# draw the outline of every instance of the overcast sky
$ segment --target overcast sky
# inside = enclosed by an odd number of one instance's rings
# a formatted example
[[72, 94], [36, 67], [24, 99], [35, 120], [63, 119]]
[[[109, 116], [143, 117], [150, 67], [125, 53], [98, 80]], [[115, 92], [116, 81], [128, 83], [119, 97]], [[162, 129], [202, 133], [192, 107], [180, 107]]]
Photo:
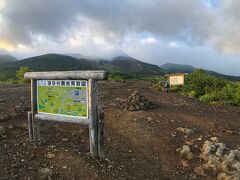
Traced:
[[107, 57], [111, 57], [125, 53], [133, 57], [143, 61], [159, 65], [169, 62], [172, 63], [189, 64], [199, 67], [205, 68], [227, 74], [236, 75], [240, 75], [240, 0], [0, 0], [0, 53], [9, 53], [19, 58], [23, 58], [46, 53], [78, 53], [89, 56]]

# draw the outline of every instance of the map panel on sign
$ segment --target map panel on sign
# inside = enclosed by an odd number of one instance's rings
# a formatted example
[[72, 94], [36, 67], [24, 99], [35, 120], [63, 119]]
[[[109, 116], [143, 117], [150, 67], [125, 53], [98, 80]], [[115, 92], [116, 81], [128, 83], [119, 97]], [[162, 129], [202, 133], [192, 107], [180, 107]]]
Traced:
[[37, 101], [38, 113], [56, 114], [66, 116], [88, 117], [88, 88], [87, 81], [81, 80], [38, 80], [37, 83]]
[[178, 75], [174, 76], [170, 76], [170, 85], [184, 85], [184, 77], [185, 76], [181, 75], [176, 76]]

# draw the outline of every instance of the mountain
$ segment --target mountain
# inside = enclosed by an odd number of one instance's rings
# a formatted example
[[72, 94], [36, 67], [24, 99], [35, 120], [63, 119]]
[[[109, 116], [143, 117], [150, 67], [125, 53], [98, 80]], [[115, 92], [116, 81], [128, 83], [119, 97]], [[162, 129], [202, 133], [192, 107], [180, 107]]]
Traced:
[[72, 57], [76, 59], [80, 59], [95, 60], [95, 61], [98, 60], [102, 60], [102, 58], [100, 58], [92, 56], [87, 56], [80, 54], [66, 54], [64, 55]]
[[64, 55], [69, 56], [74, 58], [77, 59], [85, 58], [85, 56], [81, 54], [68, 54], [68, 53]]
[[0, 66], [0, 80], [14, 79], [15, 77], [16, 72], [20, 67], [25, 66], [29, 67], [31, 70], [36, 71], [50, 71], [71, 70], [83, 70], [87, 69], [90, 70], [94, 70], [98, 68], [91, 62], [83, 59], [79, 60], [69, 56], [56, 54], [47, 54], [45, 55], [37, 56], [28, 58], [11, 63]]
[[[161, 66], [160, 67], [165, 70], [166, 73], [190, 73], [194, 71], [195, 69], [199, 69], [189, 65], [175, 64], [171, 63], [167, 63]], [[239, 81], [240, 79], [240, 77], [236, 76], [233, 76], [225, 75], [215, 72], [216, 71], [204, 70], [210, 75], [215, 75], [213, 76], [221, 77], [226, 79]]]
[[160, 67], [166, 71], [168, 73], [189, 73], [193, 71], [196, 68], [190, 65], [175, 64], [169, 63], [167, 63], [161, 66]]
[[103, 60], [101, 61], [97, 61], [98, 67], [101, 69], [106, 70], [109, 72], [117, 72], [125, 74], [133, 78], [137, 78], [149, 76], [159, 75], [163, 75], [165, 73], [164, 72], [159, 66], [146, 63], [130, 57], [128, 56], [118, 56], [109, 61]]
[[[20, 67], [25, 66], [29, 67], [32, 71], [55, 71], [88, 70], [105, 70], [111, 73], [118, 73], [122, 74], [127, 77], [132, 78], [138, 78], [150, 76], [161, 75], [165, 73], [179, 73], [183, 72], [186, 73], [190, 73], [196, 69], [196, 68], [190, 65], [173, 64], [169, 63], [159, 66], [143, 62], [128, 56], [117, 56], [110, 60], [95, 58], [88, 56], [84, 56], [80, 54], [70, 54], [66, 55], [58, 54], [46, 54], [44, 55], [32, 57], [17, 61], [17, 59], [9, 55], [0, 55], [0, 80], [15, 79], [16, 72]], [[240, 80], [240, 77], [224, 75], [213, 71], [205, 70], [208, 74], [213, 75], [218, 77], [222, 77], [231, 80]]]
[[2, 65], [10, 63], [17, 61], [18, 60], [14, 57], [10, 55], [7, 55], [3, 54], [5, 55], [0, 55], [0, 65]]
[[121, 73], [125, 75], [130, 78], [135, 78], [147, 76], [159, 75], [163, 75], [163, 70], [158, 66], [146, 63], [140, 61], [130, 57], [120, 56], [116, 57], [111, 60], [90, 60], [83, 58], [77, 59], [71, 56], [58, 54], [47, 54], [45, 55], [37, 56], [25, 59], [7, 64], [0, 66], [0, 80], [6, 80], [11, 78], [15, 78], [16, 71], [22, 66], [28, 66], [31, 70], [36, 71], [54, 71], [87, 70], [105, 70], [111, 73]]

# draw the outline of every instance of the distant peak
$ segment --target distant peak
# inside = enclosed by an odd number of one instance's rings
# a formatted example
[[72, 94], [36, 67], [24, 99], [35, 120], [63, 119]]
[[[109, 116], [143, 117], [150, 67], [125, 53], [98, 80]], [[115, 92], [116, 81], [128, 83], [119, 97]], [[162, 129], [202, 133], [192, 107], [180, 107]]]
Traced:
[[185, 66], [190, 67], [194, 68], [194, 66], [185, 64], [169, 63], [166, 63], [164, 64], [160, 67], [169, 66], [184, 66], [187, 67]]
[[112, 61], [116, 61], [125, 60], [126, 62], [126, 60], [130, 61], [131, 60], [137, 60], [129, 56], [120, 55], [122, 56], [117, 56], [112, 59]]
[[0, 63], [1, 65], [13, 62], [17, 61], [17, 57], [16, 59], [14, 56], [7, 54], [0, 54]]

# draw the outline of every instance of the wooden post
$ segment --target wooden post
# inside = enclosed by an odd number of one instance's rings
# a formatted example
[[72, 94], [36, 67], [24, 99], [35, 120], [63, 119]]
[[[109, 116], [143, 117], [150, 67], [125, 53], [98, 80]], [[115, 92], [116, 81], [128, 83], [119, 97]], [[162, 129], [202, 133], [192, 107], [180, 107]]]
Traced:
[[89, 104], [88, 108], [90, 124], [89, 125], [89, 131], [90, 149], [90, 153], [93, 155], [91, 156], [97, 157], [98, 155], [98, 131], [97, 114], [97, 93], [96, 88], [97, 90], [96, 84], [96, 80], [90, 78], [88, 82], [89, 94], [89, 101], [88, 99]]
[[98, 154], [99, 158], [103, 159], [104, 155], [104, 112], [102, 106], [98, 106]]
[[32, 112], [28, 112], [28, 126], [29, 140], [32, 141], [33, 141], [33, 134], [32, 121]]
[[32, 79], [31, 80], [31, 106], [32, 122], [32, 127], [33, 137], [33, 141], [36, 143], [40, 143], [40, 122], [35, 118], [34, 117], [34, 116], [37, 112], [37, 87], [36, 80]]

